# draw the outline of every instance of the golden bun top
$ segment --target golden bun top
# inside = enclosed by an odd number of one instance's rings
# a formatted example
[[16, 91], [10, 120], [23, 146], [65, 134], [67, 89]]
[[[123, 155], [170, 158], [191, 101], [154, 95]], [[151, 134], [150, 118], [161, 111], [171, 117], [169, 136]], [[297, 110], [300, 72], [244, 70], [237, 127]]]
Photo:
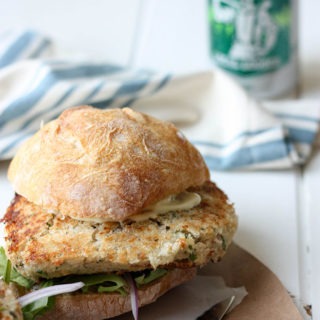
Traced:
[[199, 186], [209, 179], [209, 172], [199, 152], [183, 136], [173, 124], [161, 121], [128, 108], [120, 109], [98, 110], [87, 105], [65, 110], [57, 119], [46, 124], [32, 137], [23, 144], [10, 164], [8, 177], [17, 193], [47, 210], [81, 220], [96, 219], [108, 221], [122, 221], [135, 214], [139, 213], [142, 209], [159, 201], [172, 194], [177, 194], [192, 186]]

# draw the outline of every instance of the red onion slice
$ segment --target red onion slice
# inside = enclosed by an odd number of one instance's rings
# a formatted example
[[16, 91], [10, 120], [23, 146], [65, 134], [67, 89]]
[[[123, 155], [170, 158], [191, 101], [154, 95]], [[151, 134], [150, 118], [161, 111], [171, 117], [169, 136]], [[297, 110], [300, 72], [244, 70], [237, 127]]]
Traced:
[[76, 283], [57, 285], [52, 286], [34, 291], [27, 294], [18, 298], [19, 304], [20, 302], [21, 307], [23, 307], [42, 298], [47, 297], [49, 297], [65, 293], [68, 293], [76, 291], [82, 288], [85, 284], [82, 282], [76, 282]]
[[137, 288], [134, 280], [131, 274], [130, 273], [126, 273], [125, 276], [125, 278], [130, 288], [130, 297], [132, 313], [135, 320], [138, 320], [138, 314], [139, 302]]

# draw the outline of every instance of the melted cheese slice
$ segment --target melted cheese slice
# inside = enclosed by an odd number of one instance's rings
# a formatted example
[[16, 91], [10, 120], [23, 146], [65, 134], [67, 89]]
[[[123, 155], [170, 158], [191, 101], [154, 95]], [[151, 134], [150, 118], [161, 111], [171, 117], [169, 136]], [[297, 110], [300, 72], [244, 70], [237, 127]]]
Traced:
[[129, 220], [137, 221], [141, 221], [146, 220], [152, 218], [156, 218], [160, 214], [169, 213], [167, 212], [174, 211], [189, 210], [199, 205], [201, 201], [201, 197], [196, 193], [185, 191], [177, 195], [172, 195], [158, 202], [154, 205], [148, 207], [144, 209], [141, 213], [130, 216]]

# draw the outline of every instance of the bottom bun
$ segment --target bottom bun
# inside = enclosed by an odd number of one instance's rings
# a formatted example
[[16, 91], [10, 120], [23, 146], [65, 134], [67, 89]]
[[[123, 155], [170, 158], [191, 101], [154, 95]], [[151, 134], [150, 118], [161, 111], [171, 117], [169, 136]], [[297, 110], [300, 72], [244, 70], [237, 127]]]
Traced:
[[[124, 296], [114, 293], [77, 293], [73, 294], [66, 294], [56, 297], [54, 307], [42, 316], [36, 319], [47, 320], [64, 319], [91, 320], [95, 320], [111, 318], [124, 313], [131, 311], [130, 294]], [[139, 306], [143, 306], [152, 303], [159, 297], [171, 289], [193, 278], [196, 274], [196, 268], [190, 268], [188, 269], [176, 269], [170, 270], [167, 274], [157, 281], [138, 290], [139, 302]]]

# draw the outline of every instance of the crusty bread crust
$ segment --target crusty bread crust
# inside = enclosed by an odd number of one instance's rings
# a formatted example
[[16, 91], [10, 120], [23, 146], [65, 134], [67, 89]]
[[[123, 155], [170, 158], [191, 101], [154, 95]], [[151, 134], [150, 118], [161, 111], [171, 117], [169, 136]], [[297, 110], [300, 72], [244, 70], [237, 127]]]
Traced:
[[199, 186], [209, 179], [209, 172], [200, 154], [182, 135], [174, 125], [128, 109], [118, 109], [100, 110], [87, 106], [83, 106], [64, 111], [59, 118], [47, 124], [21, 147], [10, 166], [8, 176], [16, 192], [22, 195], [30, 201], [52, 212], [57, 212], [78, 219], [88, 219], [93, 218], [112, 221], [121, 221], [138, 212], [143, 208], [156, 202], [170, 195], [179, 193], [192, 186]]
[[[110, 318], [131, 311], [130, 295], [122, 296], [118, 294], [92, 293], [87, 294], [79, 293], [77, 294], [67, 294], [56, 297], [54, 308], [38, 319], [41, 320], [66, 320], [70, 319], [85, 320], [97, 320]], [[139, 301], [139, 306], [143, 306], [151, 303], [169, 290], [184, 282], [191, 280], [196, 275], [196, 271], [195, 267], [190, 269], [177, 269], [171, 270], [163, 277], [154, 283], [138, 291]]]

